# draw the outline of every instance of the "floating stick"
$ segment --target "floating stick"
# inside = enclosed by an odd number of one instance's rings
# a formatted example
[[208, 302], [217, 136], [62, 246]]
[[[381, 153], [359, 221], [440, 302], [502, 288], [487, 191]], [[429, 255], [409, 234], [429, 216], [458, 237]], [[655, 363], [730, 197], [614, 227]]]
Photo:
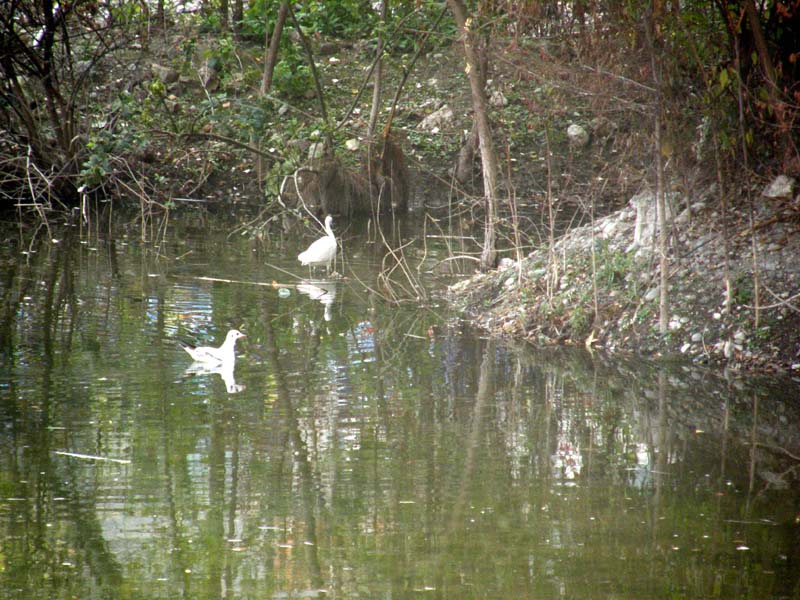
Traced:
[[64, 451], [55, 451], [55, 454], [69, 457], [92, 460], [111, 462], [119, 464], [130, 464], [131, 460], [110, 458], [100, 456], [68, 452]]

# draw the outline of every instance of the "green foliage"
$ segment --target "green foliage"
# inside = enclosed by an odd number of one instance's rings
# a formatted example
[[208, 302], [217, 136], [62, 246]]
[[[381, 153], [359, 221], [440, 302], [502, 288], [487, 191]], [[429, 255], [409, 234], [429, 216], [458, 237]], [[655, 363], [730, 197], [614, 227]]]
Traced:
[[206, 32], [219, 31], [221, 28], [221, 21], [219, 13], [216, 11], [204, 11], [201, 16], [201, 21], [199, 25], [200, 32]]
[[[97, 123], [86, 144], [86, 155], [81, 165], [79, 176], [82, 185], [90, 189], [99, 187], [115, 173], [114, 161], [119, 158], [135, 152], [143, 143], [141, 135], [130, 128], [126, 128], [119, 130], [112, 129], [105, 120]], [[115, 105], [125, 107], [123, 110], [127, 111], [128, 101], [121, 98]]]
[[165, 109], [165, 103], [167, 95], [167, 90], [163, 83], [157, 79], [152, 79], [146, 87], [147, 94], [141, 101], [134, 106], [127, 107], [132, 117], [136, 119], [141, 126], [146, 127], [177, 129], [167, 116], [167, 112]]
[[741, 274], [733, 281], [733, 299], [736, 304], [745, 305], [749, 305], [753, 303], [754, 293], [754, 286], [752, 278], [746, 274]]
[[113, 21], [119, 26], [122, 26], [140, 23], [149, 19], [149, 15], [146, 10], [146, 4], [138, 2], [117, 2], [115, 3], [109, 3], [107, 6], [111, 13]]
[[376, 19], [376, 14], [367, 0], [309, 0], [301, 5], [301, 9], [297, 13], [301, 26], [311, 32], [337, 38], [354, 39], [368, 35], [374, 26]]
[[591, 323], [591, 316], [584, 303], [576, 303], [568, 313], [568, 324], [574, 335], [580, 336], [587, 332]]
[[635, 316], [636, 316], [635, 322], [639, 324], [645, 323], [655, 316], [656, 312], [654, 303], [643, 303], [639, 308]]
[[112, 171], [110, 164], [110, 158], [108, 144], [104, 143], [103, 136], [99, 136], [87, 143], [86, 147], [89, 154], [81, 167], [80, 176], [85, 186], [93, 188], [101, 185], [104, 180], [108, 178]]
[[[367, 0], [337, 0], [332, 2], [325, 0], [312, 0], [295, 7], [295, 14], [302, 29], [309, 35], [319, 35], [336, 38], [353, 39], [368, 37], [376, 25], [377, 15]], [[277, 15], [280, 2], [276, 0], [256, 0], [249, 5], [244, 17], [244, 26], [248, 33], [263, 40], [267, 26], [272, 32]]]
[[240, 69], [241, 63], [237, 52], [237, 48], [236, 44], [230, 35], [226, 35], [214, 39], [214, 42], [205, 49], [202, 54], [202, 59], [208, 67], [217, 73], [221, 80], [225, 80], [229, 76]]
[[278, 6], [278, 2], [274, 0], [255, 0], [249, 3], [244, 15], [243, 26], [247, 34], [252, 36], [261, 40], [265, 39], [267, 28], [271, 32], [273, 31], [277, 15]]
[[[429, 1], [414, 3], [400, 3], [394, 8], [389, 25], [390, 30], [393, 23], [402, 23], [402, 27], [390, 37], [390, 51], [397, 53], [411, 53], [417, 50], [421, 32], [426, 32], [430, 30], [431, 25], [438, 16], [442, 9], [441, 3]], [[436, 33], [428, 38], [427, 44], [433, 48], [448, 44], [456, 36], [456, 29], [454, 20], [449, 18], [441, 19]]]
[[423, 154], [440, 155], [452, 154], [458, 151], [459, 139], [453, 136], [449, 136], [442, 134], [432, 134], [415, 130], [407, 130], [407, 135], [409, 140], [417, 150]]
[[[632, 254], [610, 249], [608, 241], [604, 239], [596, 241], [596, 249], [597, 271], [598, 283], [609, 288], [620, 286], [627, 280], [627, 276], [634, 271], [635, 262]], [[631, 293], [636, 294], [635, 284]]]
[[281, 60], [276, 64], [273, 76], [273, 84], [277, 92], [291, 98], [298, 98], [303, 96], [308, 90], [313, 88], [313, 78], [310, 69], [307, 65], [289, 60]]
[[185, 75], [187, 75], [194, 72], [193, 61], [197, 46], [197, 40], [194, 36], [190, 37], [182, 38], [180, 42], [180, 55], [182, 59], [180, 70]]

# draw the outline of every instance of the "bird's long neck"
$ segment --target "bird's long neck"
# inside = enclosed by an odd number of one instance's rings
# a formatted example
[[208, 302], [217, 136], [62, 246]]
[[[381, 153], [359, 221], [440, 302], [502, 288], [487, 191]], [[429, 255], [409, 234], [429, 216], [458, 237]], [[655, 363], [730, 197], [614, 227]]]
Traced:
[[331, 226], [331, 222], [328, 220], [326, 220], [325, 225], [325, 229], [328, 236], [328, 237], [335, 238], [335, 236]]

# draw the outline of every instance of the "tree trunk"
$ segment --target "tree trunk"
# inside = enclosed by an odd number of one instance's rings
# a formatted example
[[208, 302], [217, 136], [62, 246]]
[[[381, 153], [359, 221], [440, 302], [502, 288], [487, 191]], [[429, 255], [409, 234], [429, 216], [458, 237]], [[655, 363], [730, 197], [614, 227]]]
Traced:
[[[746, 186], [746, 193], [748, 201], [748, 208], [750, 231], [752, 268], [753, 274], [754, 330], [759, 329], [760, 315], [760, 290], [758, 246], [756, 236], [754, 203], [750, 186]], [[746, 139], [744, 111], [744, 98], [742, 78], [738, 76], [737, 93], [739, 116], [740, 140], [742, 147], [742, 156], [744, 171], [749, 175], [749, 154]], [[738, 39], [735, 45], [735, 62], [736, 68], [741, 74], [741, 60]]]
[[668, 274], [669, 264], [667, 252], [667, 242], [668, 236], [665, 191], [665, 182], [662, 149], [662, 117], [663, 109], [661, 64], [663, 5], [662, 0], [653, 0], [649, 34], [649, 41], [651, 56], [651, 66], [655, 91], [654, 152], [656, 163], [656, 201], [657, 209], [656, 222], [659, 229], [659, 258], [660, 268], [659, 299], [659, 331], [662, 335], [667, 333], [669, 318], [669, 303]]
[[[759, 62], [769, 104], [776, 126], [775, 140], [777, 147], [776, 153], [782, 161], [782, 168], [790, 170], [798, 158], [792, 135], [791, 116], [787, 116], [788, 105], [782, 96], [779, 81], [780, 77], [773, 63], [763, 31], [757, 8], [753, 0], [743, 0], [744, 14], [739, 13], [737, 8], [733, 14], [728, 0], [718, 0], [718, 5], [724, 20], [736, 54], [745, 29], [749, 30], [751, 39]], [[742, 78], [743, 70], [739, 68], [739, 78]], [[746, 17], [746, 26], [742, 19]]]
[[[265, 42], [264, 68], [259, 93], [261, 97], [265, 96], [270, 93], [274, 71], [277, 60], [280, 40], [282, 32], [288, 13], [288, 1], [282, 1], [280, 5], [275, 25], [271, 33], [266, 27]], [[264, 173], [263, 158], [259, 153], [256, 157], [256, 173], [259, 183], [263, 180]], [[251, 136], [251, 145], [257, 146], [259, 143]]]
[[748, 22], [766, 83], [770, 105], [772, 109], [777, 126], [777, 140], [779, 147], [778, 153], [784, 168], [797, 156], [791, 133], [791, 125], [787, 123], [786, 110], [786, 104], [781, 97], [778, 79], [762, 29], [758, 13], [753, 0], [745, 0], [744, 5]]
[[243, 11], [243, 0], [234, 0], [233, 13], [233, 30], [238, 40], [239, 35], [241, 32], [244, 18]]
[[292, 7], [287, 1], [288, 11], [288, 15], [291, 20], [307, 59], [307, 64], [311, 73], [314, 82], [317, 100], [319, 105], [320, 113], [324, 126], [325, 136], [325, 149], [326, 153], [332, 153], [334, 145], [332, 129], [326, 105], [322, 87], [312, 48], [308, 38], [300, 24]]
[[[380, 101], [382, 90], [383, 71], [382, 66], [382, 56], [384, 49], [384, 42], [383, 35], [377, 39], [376, 60], [375, 69], [373, 75], [373, 94], [367, 136], [370, 141], [374, 135], [380, 110]], [[386, 24], [389, 0], [382, 0], [380, 10], [380, 19], [382, 24]]]
[[483, 250], [480, 264], [482, 271], [495, 267], [497, 257], [495, 223], [497, 211], [496, 185], [497, 169], [497, 160], [493, 145], [491, 128], [488, 120], [487, 105], [484, 89], [484, 81], [474, 35], [470, 28], [472, 20], [467, 18], [463, 0], [447, 0], [463, 40], [466, 63], [466, 69], [470, 83], [474, 116], [477, 125], [483, 175], [485, 214]]
[[165, 34], [166, 30], [166, 16], [165, 11], [164, 0], [158, 0], [157, 5], [157, 20], [162, 33]]
[[477, 123], [474, 122], [472, 130], [460, 149], [454, 173], [455, 179], [460, 183], [465, 183], [471, 176], [473, 172], [473, 164], [475, 153], [478, 148], [478, 134]]
[[660, 282], [659, 287], [659, 332], [664, 335], [667, 331], [669, 318], [668, 277], [669, 262], [667, 252], [668, 222], [667, 224], [664, 178], [661, 137], [661, 117], [660, 94], [659, 95], [659, 104], [656, 108], [655, 129], [656, 182], [657, 208], [657, 220], [659, 231]]
[[276, 22], [271, 34], [267, 28], [265, 44], [264, 69], [259, 93], [263, 96], [270, 92], [274, 70], [277, 60], [280, 40], [282, 32], [288, 13], [289, 6], [287, 1], [282, 1], [280, 5]]
[[222, 32], [226, 32], [229, 31], [229, 11], [228, 0], [219, 0], [219, 7], [218, 12], [220, 20], [220, 27]]

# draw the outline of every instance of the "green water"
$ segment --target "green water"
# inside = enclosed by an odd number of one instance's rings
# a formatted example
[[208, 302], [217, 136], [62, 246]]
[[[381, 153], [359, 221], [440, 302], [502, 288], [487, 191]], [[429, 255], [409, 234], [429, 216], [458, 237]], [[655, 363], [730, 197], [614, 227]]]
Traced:
[[[390, 284], [378, 275], [391, 264], [372, 233], [342, 227], [345, 263], [336, 266], [345, 276], [303, 293], [290, 273], [309, 275], [293, 258], [312, 239], [305, 234], [258, 242], [221, 230], [171, 225], [159, 245], [138, 243], [137, 233], [89, 234], [67, 229], [21, 233], [8, 229], [0, 261], [0, 598], [22, 598], [800, 598], [800, 386], [790, 381], [742, 383], [685, 365], [663, 368], [629, 358], [519, 347], [481, 338], [453, 318], [432, 291], [445, 283], [428, 272], [445, 252], [412, 236], [404, 252], [412, 273], [395, 270]], [[232, 373], [198, 370], [177, 343], [178, 338], [218, 344], [233, 326], [245, 332]]]

